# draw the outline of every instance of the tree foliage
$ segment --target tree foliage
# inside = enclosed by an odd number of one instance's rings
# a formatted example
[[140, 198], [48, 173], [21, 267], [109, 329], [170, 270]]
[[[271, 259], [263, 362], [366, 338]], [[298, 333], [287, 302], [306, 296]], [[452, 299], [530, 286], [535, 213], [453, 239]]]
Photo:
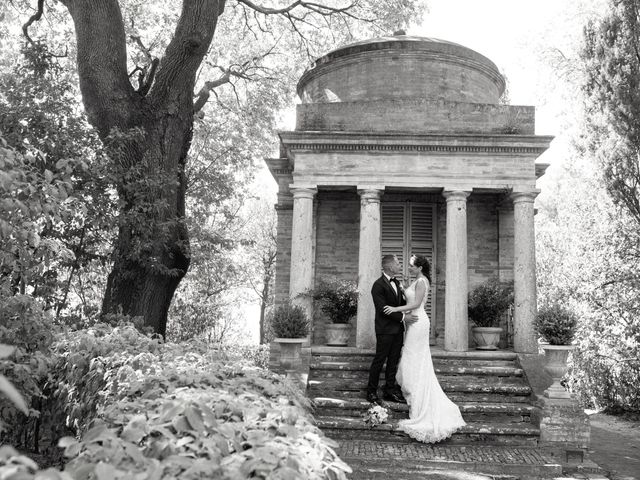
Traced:
[[54, 310], [56, 316], [68, 316], [70, 303], [81, 309], [91, 308], [85, 300], [88, 292], [77, 295], [82, 285], [92, 281], [86, 266], [105, 263], [114, 219], [115, 199], [110, 189], [114, 179], [106, 169], [106, 160], [102, 154], [98, 140], [85, 120], [76, 97], [77, 92], [69, 74], [43, 44], [25, 45], [20, 63], [0, 76], [0, 133], [4, 147], [0, 153], [1, 171], [3, 176], [0, 230], [1, 254], [0, 267], [3, 272], [3, 295], [13, 292], [28, 293], [44, 301], [45, 308]]
[[581, 144], [581, 153], [594, 157], [600, 170], [597, 175], [613, 203], [601, 202], [605, 213], [592, 217], [593, 226], [589, 232], [596, 232], [595, 238], [589, 241], [593, 255], [586, 271], [594, 274], [588, 293], [590, 322], [582, 327], [579, 353], [575, 362], [575, 376], [578, 387], [583, 391], [592, 403], [613, 408], [640, 410], [640, 394], [637, 385], [640, 380], [640, 323], [639, 319], [640, 277], [638, 273], [640, 265], [640, 130], [640, 49], [640, 2], [632, 0], [610, 0], [607, 13], [601, 18], [588, 24], [585, 29], [582, 59], [584, 73], [583, 88], [585, 103], [585, 136]]
[[[61, 19], [62, 32], [55, 40], [70, 40], [65, 15], [68, 11], [75, 27], [75, 43], [67, 46], [69, 51], [76, 54], [80, 89], [89, 122], [94, 126], [118, 176], [113, 183], [118, 196], [118, 232], [101, 312], [120, 312], [141, 317], [158, 332], [164, 334], [170, 300], [193, 260], [188, 231], [193, 226], [191, 219], [214, 206], [221, 206], [244, 181], [252, 164], [264, 153], [273, 136], [276, 112], [292, 100], [295, 81], [310, 59], [338, 44], [373, 33], [389, 33], [420, 13], [421, 5], [416, 0], [335, 2], [326, 3], [298, 2], [265, 6], [246, 0], [202, 0], [171, 5], [165, 2], [101, 0], [99, 6], [78, 0], [64, 0], [30, 16], [23, 30], [32, 42], [43, 33], [41, 18], [48, 15]], [[14, 0], [15, 5], [25, 5], [25, 0]], [[51, 50], [62, 51], [58, 44]]]
[[640, 226], [640, 18], [640, 2], [636, 0], [612, 0], [607, 15], [599, 21], [590, 23], [585, 29], [585, 42], [583, 54], [586, 75], [584, 90], [586, 94], [590, 147], [597, 154], [603, 168], [603, 178], [608, 191], [615, 203], [625, 209]]

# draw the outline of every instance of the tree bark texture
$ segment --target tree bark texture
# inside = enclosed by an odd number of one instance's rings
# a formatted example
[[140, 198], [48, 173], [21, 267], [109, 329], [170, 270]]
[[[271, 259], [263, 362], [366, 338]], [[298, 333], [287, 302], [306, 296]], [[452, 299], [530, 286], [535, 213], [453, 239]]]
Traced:
[[73, 19], [77, 38], [79, 79], [84, 104], [90, 123], [95, 127], [108, 150], [116, 168], [121, 174], [116, 182], [121, 203], [119, 232], [113, 255], [114, 265], [108, 279], [102, 307], [102, 314], [117, 313], [143, 317], [146, 325], [164, 336], [166, 328], [167, 313], [175, 290], [187, 271], [190, 261], [188, 233], [184, 224], [185, 206], [185, 161], [191, 144], [194, 112], [193, 99], [196, 73], [211, 43], [218, 19], [224, 8], [225, 0], [184, 0], [174, 35], [163, 56], [148, 94], [134, 89], [129, 80], [127, 70], [126, 41], [122, 14], [117, 0], [63, 0]]

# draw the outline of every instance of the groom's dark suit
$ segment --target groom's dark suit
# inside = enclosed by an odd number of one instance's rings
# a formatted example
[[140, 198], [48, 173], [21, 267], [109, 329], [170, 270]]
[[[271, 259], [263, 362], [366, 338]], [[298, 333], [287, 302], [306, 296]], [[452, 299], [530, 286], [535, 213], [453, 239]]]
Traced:
[[385, 396], [400, 391], [395, 379], [402, 348], [404, 332], [403, 315], [400, 311], [387, 315], [383, 311], [385, 305], [394, 306], [401, 306], [406, 305], [406, 300], [399, 283], [396, 283], [397, 295], [386, 276], [382, 275], [379, 279], [374, 282], [371, 292], [375, 307], [376, 352], [370, 368], [367, 390], [368, 395], [377, 393], [380, 374], [385, 360], [387, 361], [384, 390]]

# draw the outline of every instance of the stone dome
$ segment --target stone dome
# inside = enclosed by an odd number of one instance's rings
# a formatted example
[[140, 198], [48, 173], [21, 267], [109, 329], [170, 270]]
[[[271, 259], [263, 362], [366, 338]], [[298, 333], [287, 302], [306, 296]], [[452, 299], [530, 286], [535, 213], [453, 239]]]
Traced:
[[437, 39], [402, 35], [371, 39], [346, 45], [331, 52], [318, 59], [312, 67], [305, 72], [298, 83], [297, 90], [303, 104], [407, 99], [440, 100], [470, 103], [497, 104], [505, 88], [505, 81], [495, 64], [484, 56], [468, 48], [455, 43]]

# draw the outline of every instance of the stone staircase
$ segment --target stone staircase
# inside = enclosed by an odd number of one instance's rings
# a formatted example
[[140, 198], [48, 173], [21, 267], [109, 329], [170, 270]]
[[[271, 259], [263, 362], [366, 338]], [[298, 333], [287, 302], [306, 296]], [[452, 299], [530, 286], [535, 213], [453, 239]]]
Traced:
[[[514, 353], [505, 351], [489, 352], [473, 351], [456, 353], [433, 349], [432, 354], [435, 370], [441, 385], [451, 400], [459, 406], [467, 425], [439, 445], [501, 445], [514, 447], [538, 445], [540, 430], [531, 420], [537, 417], [536, 407], [532, 405], [531, 392]], [[391, 402], [383, 402], [391, 411], [390, 422], [371, 429], [364, 423], [363, 416], [370, 405], [365, 399], [368, 371], [374, 352], [350, 348], [312, 347], [307, 392], [316, 407], [315, 416], [319, 427], [330, 437], [342, 442], [349, 439], [410, 443], [414, 441], [404, 433], [396, 430], [397, 420], [408, 417], [408, 405]], [[384, 373], [380, 385], [384, 384]]]

